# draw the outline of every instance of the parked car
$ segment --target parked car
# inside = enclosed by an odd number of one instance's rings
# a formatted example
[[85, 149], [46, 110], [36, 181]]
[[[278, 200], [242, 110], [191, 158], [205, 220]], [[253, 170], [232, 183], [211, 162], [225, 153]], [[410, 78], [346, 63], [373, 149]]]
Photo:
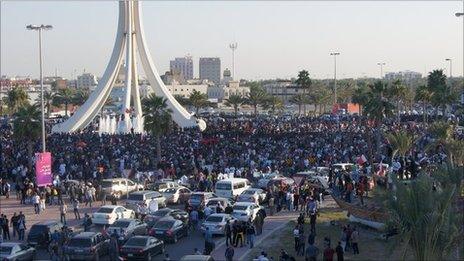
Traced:
[[179, 187], [179, 184], [176, 182], [170, 179], [163, 179], [156, 181], [147, 185], [147, 189], [157, 191], [161, 193], [165, 191], [166, 189]]
[[354, 165], [355, 164], [349, 163], [337, 163], [335, 164], [334, 164], [330, 167], [335, 171], [340, 171], [342, 170], [350, 172], [353, 169]]
[[267, 194], [264, 190], [257, 188], [248, 188], [247, 190], [243, 191], [241, 195], [240, 194], [236, 201], [243, 202], [253, 202], [259, 204], [263, 203], [266, 200]]
[[[60, 231], [63, 226], [63, 224], [57, 221], [42, 221], [44, 222], [39, 222], [32, 225], [27, 237], [27, 244], [28, 244], [32, 246], [38, 246], [39, 243], [43, 243], [45, 247], [50, 241], [50, 237], [51, 235], [55, 230]], [[44, 233], [48, 233], [48, 242], [39, 242], [41, 241], [44, 234]]]
[[175, 219], [171, 217], [166, 217], [168, 218], [163, 218], [157, 221], [154, 225], [149, 232], [149, 235], [154, 236], [167, 242], [167, 241], [175, 243], [177, 242], [179, 238], [183, 237], [188, 235], [188, 225], [180, 220]]
[[26, 245], [26, 244], [14, 242], [5, 242], [0, 244], [0, 260], [4, 261], [23, 260], [35, 260], [36, 250], [34, 247]]
[[109, 225], [113, 224], [116, 220], [124, 218], [134, 218], [135, 214], [133, 210], [127, 209], [125, 207], [112, 205], [106, 205], [101, 207], [97, 211], [93, 213], [92, 218], [92, 223], [97, 224], [104, 224]]
[[217, 206], [218, 202], [224, 209], [228, 206], [231, 206], [233, 203], [231, 199], [219, 197], [215, 197], [213, 198], [209, 198], [211, 199], [207, 200], [206, 206], [207, 206], [213, 209], [214, 211]]
[[68, 259], [73, 260], [99, 260], [101, 256], [108, 255], [109, 253], [109, 242], [101, 233], [97, 232], [83, 232], [76, 235], [74, 235], [64, 247], [64, 254]]
[[141, 190], [145, 187], [142, 186], [144, 185], [138, 184], [126, 178], [116, 178], [112, 179], [103, 179], [100, 183], [102, 187], [102, 192], [106, 195], [113, 195], [118, 198], [120, 198], [124, 196], [126, 196], [131, 192]]
[[214, 260], [211, 256], [207, 255], [185, 255], [179, 260], [182, 261], [214, 261]]
[[163, 241], [151, 236], [134, 236], [129, 239], [121, 248], [120, 252], [120, 256], [125, 260], [154, 260], [157, 255], [164, 253], [165, 250]]
[[192, 193], [189, 200], [189, 204], [192, 208], [197, 209], [202, 209], [205, 205], [207, 201], [215, 196], [216, 195], [211, 192], [196, 192]]
[[159, 207], [165, 207], [166, 205], [166, 198], [160, 193], [156, 191], [137, 191], [129, 194], [128, 199], [127, 201], [126, 199], [126, 207], [129, 209], [134, 210], [134, 212], [138, 213], [138, 205], [144, 203], [147, 208], [153, 199], [157, 201]]
[[262, 178], [258, 180], [258, 187], [262, 189], [267, 189], [268, 187], [269, 182], [274, 179], [281, 178], [285, 177], [284, 176], [278, 173], [271, 173], [267, 174], [264, 174]]
[[276, 178], [269, 181], [267, 185], [268, 187], [269, 188], [273, 186], [281, 187], [282, 186], [292, 186], [295, 182], [292, 178], [286, 177], [278, 177], [280, 178]]
[[263, 208], [255, 203], [247, 202], [238, 202], [234, 204], [232, 216], [236, 219], [241, 221], [245, 221], [245, 222], [250, 220], [253, 221], [256, 217], [257, 213]]
[[188, 188], [181, 186], [164, 190], [163, 195], [166, 199], [166, 203], [169, 204], [176, 204], [183, 203], [188, 201], [192, 192]]
[[225, 227], [228, 221], [232, 224], [235, 220], [231, 215], [227, 214], [219, 213], [220, 214], [216, 213], [209, 216], [208, 216], [201, 226], [201, 231], [204, 232], [206, 231], [206, 228], [209, 228], [209, 232], [210, 230], [212, 234], [217, 234], [224, 235], [225, 233]]
[[130, 219], [124, 218], [116, 221], [106, 229], [109, 235], [114, 234], [114, 233], [118, 235], [120, 241], [124, 241], [135, 235], [145, 235], [147, 231], [147, 224], [144, 223], [137, 219]]
[[164, 208], [146, 216], [145, 215], [144, 222], [146, 223], [148, 228], [150, 228], [159, 220], [163, 218], [170, 217], [180, 220], [185, 223], [187, 224], [189, 219], [189, 215], [188, 212], [182, 210], [176, 209]]

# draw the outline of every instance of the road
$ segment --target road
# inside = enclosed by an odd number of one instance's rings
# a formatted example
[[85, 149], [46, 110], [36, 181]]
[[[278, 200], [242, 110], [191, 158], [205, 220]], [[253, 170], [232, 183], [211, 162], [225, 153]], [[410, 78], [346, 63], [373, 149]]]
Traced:
[[[7, 215], [9, 221], [15, 211], [18, 215], [21, 210], [26, 215], [26, 225], [28, 229], [34, 224], [38, 222], [50, 220], [59, 220], [59, 210], [58, 206], [47, 206], [46, 210], [40, 214], [35, 214], [32, 205], [21, 205], [17, 199], [13, 196], [10, 199], [0, 198], [0, 213]], [[194, 253], [194, 249], [198, 248], [201, 252], [204, 248], [204, 240], [200, 231], [195, 231], [187, 237], [181, 239], [175, 244], [166, 243], [166, 252], [172, 260], [179, 260], [182, 256]], [[74, 231], [81, 231], [82, 229], [81, 224], [83, 220], [76, 220], [71, 209], [67, 215], [67, 225], [73, 228]], [[101, 206], [100, 202], [92, 204], [92, 207], [82, 205], [80, 211], [82, 218], [85, 212], [91, 214]], [[36, 258], [38, 260], [50, 260], [48, 253], [44, 249], [39, 249]], [[216, 237], [214, 239], [217, 246], [224, 242], [224, 237]], [[92, 226], [90, 231], [101, 231], [102, 227], [100, 226]], [[183, 209], [184, 205], [169, 205], [168, 207], [172, 208]], [[162, 260], [165, 256], [160, 255], [156, 258]], [[124, 201], [119, 201], [118, 205], [125, 205]], [[71, 208], [70, 204], [67, 202], [69, 208]], [[12, 232], [10, 227], [10, 229], [10, 235]], [[12, 241], [17, 241], [12, 238]]]

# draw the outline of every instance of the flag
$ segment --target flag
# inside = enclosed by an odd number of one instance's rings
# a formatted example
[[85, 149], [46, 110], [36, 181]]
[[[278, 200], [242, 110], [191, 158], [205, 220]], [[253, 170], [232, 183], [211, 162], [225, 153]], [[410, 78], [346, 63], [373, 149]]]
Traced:
[[358, 165], [362, 165], [367, 162], [367, 160], [365, 156], [364, 155], [360, 155], [362, 156], [358, 157], [357, 162]]

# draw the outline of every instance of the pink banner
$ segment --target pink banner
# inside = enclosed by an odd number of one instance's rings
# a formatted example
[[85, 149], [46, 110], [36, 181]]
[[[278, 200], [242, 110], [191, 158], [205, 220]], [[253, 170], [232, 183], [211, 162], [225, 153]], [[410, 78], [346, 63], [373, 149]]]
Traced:
[[51, 161], [51, 154], [50, 152], [46, 152], [44, 153], [36, 153], [36, 176], [37, 186], [40, 187], [50, 185], [52, 184], [52, 180]]

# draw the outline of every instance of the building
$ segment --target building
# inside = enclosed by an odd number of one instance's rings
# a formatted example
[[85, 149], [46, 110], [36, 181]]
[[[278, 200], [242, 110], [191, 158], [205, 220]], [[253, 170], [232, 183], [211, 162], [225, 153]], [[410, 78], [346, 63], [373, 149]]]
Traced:
[[92, 89], [98, 84], [98, 81], [96, 76], [92, 74], [88, 73], [83, 73], [82, 75], [78, 76], [77, 77], [77, 88]]
[[170, 71], [179, 73], [181, 78], [184, 80], [188, 80], [193, 79], [193, 61], [191, 56], [185, 56], [187, 57], [179, 58], [174, 58], [176, 59], [170, 61]]
[[389, 81], [400, 80], [405, 83], [411, 83], [416, 82], [422, 78], [422, 74], [417, 72], [411, 71], [405, 70], [407, 71], [393, 72], [387, 72], [384, 77], [386, 79], [385, 80]]
[[230, 81], [228, 85], [209, 86], [207, 90], [208, 99], [212, 101], [221, 102], [228, 98], [232, 95], [239, 95], [245, 98], [250, 91], [250, 88], [246, 86], [240, 86], [238, 81]]
[[199, 76], [201, 80], [208, 80], [212, 82], [217, 85], [220, 84], [221, 78], [221, 63], [220, 58], [215, 57], [211, 58], [207, 58], [203, 57], [199, 59]]
[[233, 81], [232, 74], [231, 76], [231, 71], [227, 68], [226, 68], [223, 73], [223, 75], [222, 84], [227, 85], [229, 84], [229, 82]]
[[284, 80], [276, 80], [278, 81], [271, 82], [264, 84], [263, 83], [263, 87], [268, 94], [275, 96], [279, 98], [286, 104], [290, 103], [291, 98], [295, 95], [302, 93], [303, 93], [303, 89], [302, 89], [294, 83], [292, 81]]

